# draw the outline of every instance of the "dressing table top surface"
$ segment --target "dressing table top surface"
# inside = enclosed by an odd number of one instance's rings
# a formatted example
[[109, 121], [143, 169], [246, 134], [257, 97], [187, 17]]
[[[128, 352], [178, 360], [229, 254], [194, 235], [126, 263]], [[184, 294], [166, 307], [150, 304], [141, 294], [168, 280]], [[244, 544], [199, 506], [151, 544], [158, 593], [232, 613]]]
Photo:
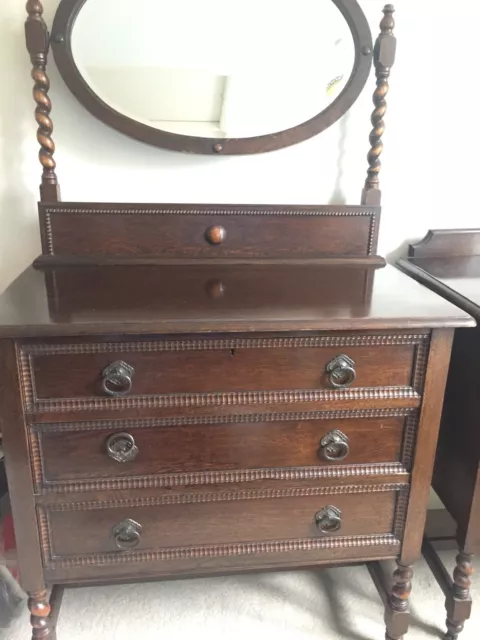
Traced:
[[449, 299], [455, 298], [455, 304], [462, 304], [458, 297], [461, 296], [465, 302], [473, 303], [477, 308], [476, 317], [480, 316], [480, 255], [473, 256], [461, 256], [445, 258], [427, 258], [411, 259], [410, 262], [424, 272], [426, 276], [430, 276], [446, 289], [443, 294]]
[[457, 230], [435, 230], [429, 231], [425, 238], [418, 243], [410, 245], [408, 258], [401, 259], [398, 264], [401, 269], [423, 284], [472, 315], [478, 320], [480, 316], [480, 230], [474, 229], [461, 229]]
[[43, 270], [29, 268], [14, 281], [0, 297], [0, 337], [66, 336], [107, 333], [113, 334], [152, 333], [350, 330], [474, 326], [474, 321], [469, 315], [390, 266], [379, 268], [344, 265], [294, 264], [200, 265], [145, 266], [59, 267]]

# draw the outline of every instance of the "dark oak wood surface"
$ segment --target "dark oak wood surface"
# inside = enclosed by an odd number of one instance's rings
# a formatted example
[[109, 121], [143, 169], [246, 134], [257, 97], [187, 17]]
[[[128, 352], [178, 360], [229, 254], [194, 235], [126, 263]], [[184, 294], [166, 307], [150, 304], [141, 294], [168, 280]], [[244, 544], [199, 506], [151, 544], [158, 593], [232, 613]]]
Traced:
[[369, 256], [375, 254], [380, 218], [380, 206], [331, 205], [319, 206], [193, 204], [78, 203], [62, 202], [57, 204], [40, 204], [39, 209], [44, 261], [59, 259], [72, 262], [83, 259], [92, 261], [149, 259], [158, 261], [173, 258], [208, 258], [216, 260], [223, 258], [253, 259], [258, 258], [303, 258]]
[[124, 519], [131, 518], [141, 525], [140, 543], [134, 548], [140, 552], [151, 549], [167, 549], [195, 545], [208, 545], [255, 542], [259, 540], [272, 542], [293, 539], [320, 539], [325, 536], [315, 524], [315, 515], [330, 503], [341, 511], [341, 528], [328, 536], [349, 536], [393, 533], [395, 498], [395, 491], [383, 490], [362, 495], [356, 494], [322, 495], [320, 487], [316, 496], [316, 487], [310, 487], [304, 490], [305, 496], [285, 493], [286, 497], [265, 497], [260, 492], [260, 499], [240, 493], [237, 500], [233, 499], [235, 494], [226, 493], [224, 500], [221, 493], [211, 502], [199, 503], [189, 502], [188, 493], [179, 504], [160, 504], [151, 506], [119, 505], [112, 508], [78, 510], [67, 504], [64, 511], [50, 509], [48, 516], [52, 542], [52, 555], [57, 558], [105, 553], [114, 555], [114, 559], [119, 557], [119, 552], [112, 529]]
[[[480, 418], [480, 403], [478, 389], [478, 381], [480, 377], [480, 327], [473, 329], [458, 329], [455, 333], [432, 484], [435, 490], [458, 526], [456, 536], [460, 550], [452, 580], [445, 578], [445, 569], [431, 544], [425, 541], [425, 553], [447, 596], [447, 639], [455, 638], [462, 629], [465, 621], [470, 616], [471, 602], [469, 591], [472, 568], [472, 555], [480, 552], [480, 431], [478, 427]], [[480, 230], [440, 230], [429, 232], [423, 241], [410, 246], [408, 259], [400, 260], [399, 265], [402, 270], [480, 320]]]
[[[175, 341], [152, 340], [145, 344], [144, 351], [140, 342], [138, 351], [131, 350], [129, 341], [122, 349], [122, 342], [103, 344], [104, 352], [95, 351], [92, 343], [92, 353], [68, 353], [67, 348], [63, 353], [50, 355], [34, 354], [30, 356], [36, 398], [40, 400], [51, 398], [85, 398], [98, 396], [109, 397], [101, 387], [102, 373], [108, 365], [120, 360], [133, 367], [132, 388], [127, 396], [175, 394], [218, 393], [253, 391], [326, 389], [331, 388], [326, 366], [340, 353], [344, 353], [354, 361], [356, 377], [350, 387], [410, 386], [414, 362], [415, 346], [407, 345], [384, 346], [370, 351], [368, 343], [364, 346], [321, 346], [321, 337], [316, 345], [313, 336], [310, 343], [298, 339], [296, 348], [289, 345], [293, 342], [279, 337], [277, 347], [273, 339], [227, 341], [222, 349], [222, 341], [190, 341], [191, 347], [184, 351], [175, 351]], [[215, 371], [215, 377], [205, 376], [205, 370]], [[85, 342], [83, 347], [87, 352], [89, 343]], [[53, 353], [57, 344], [50, 344]], [[292, 371], [297, 372], [292, 380]]]
[[[453, 330], [474, 326], [472, 317], [390, 266], [376, 254], [381, 198], [379, 178], [389, 79], [395, 56], [393, 5], [386, 5], [374, 51], [361, 48], [363, 17], [355, 21], [356, 0], [334, 0], [352, 19], [359, 83], [373, 52], [376, 77], [366, 179], [361, 206], [308, 206], [61, 203], [56, 170], [47, 65], [50, 41], [41, 0], [28, 0], [26, 34], [31, 63], [42, 176], [40, 215], [43, 255], [0, 296], [0, 358], [3, 364], [0, 404], [23, 587], [28, 591], [33, 639], [56, 640], [57, 599], [48, 600], [47, 586], [203, 575], [395, 559], [398, 565], [385, 595], [387, 640], [401, 640], [408, 629], [408, 599], [412, 587], [413, 563], [419, 557]], [[472, 539], [466, 532], [466, 549], [458, 556], [448, 626], [452, 639], [467, 615]], [[323, 117], [269, 140], [214, 142], [214, 153], [264, 151], [309, 137]], [[57, 30], [81, 0], [63, 0], [52, 37], [57, 52], [69, 44]], [[333, 123], [355, 87], [347, 88], [322, 119]], [[82, 88], [68, 73], [67, 83]]]
[[[253, 415], [250, 421], [221, 418], [206, 420], [204, 425], [174, 424], [168, 427], [168, 421], [150, 421], [153, 426], [142, 426], [138, 422], [123, 423], [113, 422], [101, 424], [86, 423], [33, 425], [31, 433], [32, 446], [37, 449], [42, 460], [39, 491], [59, 483], [112, 478], [128, 478], [132, 476], [153, 476], [163, 474], [269, 468], [325, 467], [325, 476], [329, 469], [343, 465], [403, 463], [405, 469], [409, 468], [408, 451], [403, 451], [406, 416], [398, 415], [393, 411], [380, 418], [354, 418], [321, 412], [289, 417], [281, 421], [272, 421], [261, 415]], [[131, 436], [138, 451], [134, 457], [124, 462], [111, 457], [107, 451], [108, 439], [126, 433]], [[338, 430], [345, 436], [346, 445], [334, 447], [329, 455], [328, 444], [321, 441]], [[406, 415], [416, 416], [406, 410]]]
[[[467, 314], [406, 277], [393, 267], [371, 269], [354, 266], [291, 265], [287, 283], [292, 283], [289, 288], [284, 287], [285, 265], [219, 265], [215, 267], [196, 267], [186, 272], [184, 267], [61, 267], [43, 272], [29, 268], [0, 296], [0, 336], [47, 336], [136, 333], [140, 334], [239, 331], [291, 331], [340, 330], [473, 326], [474, 322]], [[217, 297], [205, 290], [209, 281], [226, 282], [224, 295]], [[69, 279], [88, 278], [90, 289], [65, 286]], [[260, 292], [266, 288], [266, 283], [271, 283], [274, 289], [262, 304]], [[185, 294], [186, 279], [189, 290], [197, 292], [190, 300]], [[58, 277], [63, 285], [58, 292], [54, 285]], [[308, 277], [308, 286], [302, 285], [302, 276]], [[215, 290], [222, 290], [215, 282], [211, 286]], [[176, 284], [177, 269], [179, 276], [178, 291]], [[200, 295], [203, 303], [196, 306]], [[296, 276], [299, 286], [293, 285]], [[248, 297], [253, 291], [253, 300]]]

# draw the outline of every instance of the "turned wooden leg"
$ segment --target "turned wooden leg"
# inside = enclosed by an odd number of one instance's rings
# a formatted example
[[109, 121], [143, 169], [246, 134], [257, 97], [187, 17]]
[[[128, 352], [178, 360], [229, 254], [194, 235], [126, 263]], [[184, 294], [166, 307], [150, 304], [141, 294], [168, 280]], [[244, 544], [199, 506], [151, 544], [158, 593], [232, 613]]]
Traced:
[[47, 591], [44, 591], [29, 594], [28, 607], [31, 613], [32, 640], [36, 640], [48, 638], [48, 640], [52, 640], [53, 636], [50, 615], [51, 609]]
[[446, 599], [447, 620], [446, 621], [447, 631], [445, 635], [445, 640], [456, 640], [459, 633], [463, 630], [465, 621], [470, 617], [472, 605], [472, 601], [470, 593], [471, 579], [474, 570], [472, 564], [473, 555], [460, 551], [456, 558], [456, 566], [453, 573], [453, 583], [451, 591]]
[[410, 615], [409, 616], [408, 600], [412, 587], [411, 581], [413, 576], [413, 570], [412, 566], [404, 566], [397, 562], [398, 567], [394, 573], [394, 582], [387, 602], [385, 614], [386, 632], [386, 640], [401, 640], [408, 630]]

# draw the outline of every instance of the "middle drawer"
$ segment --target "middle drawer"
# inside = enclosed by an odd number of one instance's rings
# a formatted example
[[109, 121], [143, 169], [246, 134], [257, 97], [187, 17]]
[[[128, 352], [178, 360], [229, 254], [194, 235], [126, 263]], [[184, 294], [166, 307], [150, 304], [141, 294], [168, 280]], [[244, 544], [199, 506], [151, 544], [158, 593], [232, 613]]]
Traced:
[[115, 488], [122, 489], [139, 487], [213, 483], [260, 479], [274, 476], [254, 470], [297, 468], [330, 466], [396, 464], [408, 469], [416, 422], [416, 411], [384, 408], [384, 410], [307, 412], [294, 414], [265, 414], [233, 416], [186, 417], [131, 421], [106, 421], [59, 424], [36, 424], [31, 427], [30, 438], [37, 490], [74, 490]]

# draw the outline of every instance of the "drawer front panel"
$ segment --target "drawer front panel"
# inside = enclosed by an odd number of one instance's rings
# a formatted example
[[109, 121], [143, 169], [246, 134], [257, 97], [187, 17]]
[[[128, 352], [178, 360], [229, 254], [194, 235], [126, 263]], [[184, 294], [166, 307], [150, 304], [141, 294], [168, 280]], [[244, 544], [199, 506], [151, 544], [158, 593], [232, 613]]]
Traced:
[[[152, 476], [249, 469], [379, 464], [400, 462], [408, 466], [408, 451], [403, 450], [404, 434], [410, 442], [416, 422], [416, 414], [399, 415], [395, 410], [378, 411], [379, 417], [352, 419], [352, 412], [311, 412], [290, 416], [286, 413], [281, 421], [274, 415], [232, 416], [231, 420], [218, 417], [206, 418], [204, 424], [185, 424], [185, 420], [159, 420], [113, 423], [89, 423], [36, 425], [31, 431], [32, 449], [38, 457], [38, 476], [36, 480], [39, 489], [49, 489], [63, 483], [72, 484], [75, 491], [75, 483], [95, 479], [127, 479], [131, 477]], [[82, 490], [81, 483], [76, 490]]]
[[316, 540], [325, 538], [373, 535], [393, 535], [398, 532], [399, 524], [394, 514], [398, 489], [405, 490], [405, 485], [378, 485], [359, 489], [364, 493], [357, 493], [355, 487], [274, 489], [228, 493], [164, 495], [156, 497], [110, 502], [69, 503], [38, 507], [42, 524], [40, 528], [46, 564], [69, 557], [90, 557], [93, 562], [105, 554], [105, 562], [116, 562], [115, 555], [130, 556], [132, 561], [144, 552], [156, 550], [166, 559], [183, 549], [185, 558], [197, 548], [216, 549], [221, 556], [224, 545], [245, 545], [245, 549], [263, 544], [279, 547], [278, 543], [295, 540]]
[[[324, 390], [340, 391], [344, 388], [399, 387], [417, 389], [421, 372], [417, 366], [419, 348], [425, 350], [427, 336], [406, 335], [397, 336], [373, 335], [320, 336], [311, 338], [293, 338], [163, 341], [116, 343], [91, 343], [23, 345], [21, 362], [26, 384], [26, 399], [28, 408], [39, 408], [50, 400], [67, 406], [77, 398], [80, 406], [90, 399], [95, 407], [103, 402], [116, 408], [119, 400], [128, 402], [133, 397], [164, 397], [165, 406], [180, 406], [183, 397], [185, 405], [206, 404], [210, 395], [217, 404], [250, 402], [249, 392], [264, 397], [264, 402], [275, 401], [273, 394], [287, 391], [294, 394], [304, 390], [315, 393]], [[340, 368], [335, 364], [337, 356], [342, 356]], [[113, 379], [108, 367], [113, 368]], [[278, 394], [278, 402], [284, 397]]]

